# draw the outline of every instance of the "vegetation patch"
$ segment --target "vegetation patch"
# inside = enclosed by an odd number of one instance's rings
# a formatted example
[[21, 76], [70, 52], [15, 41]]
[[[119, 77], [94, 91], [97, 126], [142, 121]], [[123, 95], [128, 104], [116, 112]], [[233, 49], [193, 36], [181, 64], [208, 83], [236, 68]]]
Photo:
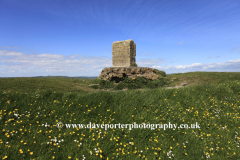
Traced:
[[[0, 125], [1, 129], [0, 140], [0, 159], [89, 159], [93, 160], [104, 159], [150, 159], [236, 159], [240, 159], [239, 150], [240, 136], [240, 106], [240, 73], [187, 73], [170, 75], [166, 79], [166, 84], [159, 80], [147, 80], [143, 78], [139, 78], [132, 80], [126, 79], [117, 85], [111, 82], [106, 82], [98, 79], [92, 80], [80, 79], [76, 80], [55, 78], [47, 78], [32, 79], [26, 78], [0, 79]], [[114, 128], [81, 128], [81, 126], [91, 124], [129, 124], [145, 125], [145, 128], [118, 127]], [[172, 77], [189, 81], [188, 87], [182, 88], [165, 89], [164, 86], [178, 85], [182, 82], [171, 81]], [[94, 89], [88, 86], [91, 84], [100, 84], [104, 89], [111, 88], [119, 89], [130, 88], [123, 92], [104, 92], [100, 89]], [[83, 92], [73, 84], [94, 90]], [[200, 85], [191, 85], [197, 78]], [[142, 91], [135, 89], [139, 87], [150, 88]], [[61, 123], [63, 128], [58, 127]], [[25, 85], [25, 90], [21, 87]], [[173, 124], [177, 125], [176, 129]]]

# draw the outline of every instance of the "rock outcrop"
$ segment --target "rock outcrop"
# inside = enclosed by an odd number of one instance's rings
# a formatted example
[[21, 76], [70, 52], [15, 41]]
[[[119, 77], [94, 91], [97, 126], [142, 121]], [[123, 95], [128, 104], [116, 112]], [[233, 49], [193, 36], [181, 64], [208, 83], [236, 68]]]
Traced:
[[130, 78], [131, 79], [141, 77], [143, 77], [147, 79], [151, 79], [154, 80], [159, 78], [159, 76], [166, 77], [166, 73], [164, 71], [160, 71], [156, 69], [152, 68], [144, 67], [111, 67], [109, 68], [104, 68], [98, 78], [109, 81], [114, 81], [117, 83], [118, 83], [123, 80], [124, 77]]
[[[102, 71], [98, 78], [109, 81], [114, 81], [118, 83], [124, 79], [126, 77], [132, 79], [140, 77], [144, 77], [144, 78], [153, 80], [157, 79], [162, 76], [166, 78], [166, 74], [164, 71], [160, 71], [156, 69], [152, 68], [144, 67], [137, 67], [136, 60], [135, 55], [136, 57], [136, 45], [133, 40], [129, 40], [121, 41], [117, 41], [113, 42], [112, 47], [112, 57], [113, 67], [105, 68]], [[134, 66], [136, 67], [131, 67]]]

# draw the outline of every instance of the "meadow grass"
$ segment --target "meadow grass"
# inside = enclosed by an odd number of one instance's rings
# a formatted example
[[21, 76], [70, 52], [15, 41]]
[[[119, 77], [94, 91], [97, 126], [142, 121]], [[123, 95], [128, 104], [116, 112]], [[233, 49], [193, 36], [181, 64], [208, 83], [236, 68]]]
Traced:
[[[92, 80], [55, 78], [0, 78], [0, 124], [1, 128], [0, 141], [0, 159], [29, 159], [33, 160], [66, 159], [84, 159], [88, 160], [107, 159], [131, 160], [140, 159], [152, 160], [159, 159], [191, 160], [196, 159], [240, 159], [240, 151], [239, 147], [240, 137], [240, 122], [239, 117], [240, 101], [240, 73], [193, 72], [189, 73], [169, 75], [166, 79], [162, 77], [158, 80], [150, 81], [142, 78], [132, 80], [126, 79], [117, 85], [112, 82], [108, 82], [97, 79]], [[55, 126], [59, 122], [66, 124], [107, 124], [143, 124], [178, 124], [176, 129], [170, 128], [157, 128], [153, 130], [149, 128], [142, 129], [136, 128], [131, 129], [107, 128], [83, 129], [63, 126], [62, 130]], [[182, 124], [190, 125], [199, 123], [201, 128], [178, 128]], [[168, 89], [164, 87], [178, 86], [184, 82], [187, 87]], [[89, 87], [90, 84], [100, 84], [96, 86]], [[126, 87], [130, 90], [122, 91]], [[144, 88], [139, 91], [135, 88]], [[107, 89], [111, 91], [102, 91]]]

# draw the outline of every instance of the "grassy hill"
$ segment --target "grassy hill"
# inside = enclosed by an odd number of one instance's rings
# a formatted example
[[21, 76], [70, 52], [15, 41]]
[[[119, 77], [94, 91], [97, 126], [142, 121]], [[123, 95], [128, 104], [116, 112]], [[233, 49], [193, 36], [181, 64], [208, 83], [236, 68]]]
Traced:
[[[167, 75], [167, 78], [161, 77], [157, 80], [136, 79], [132, 81], [127, 79], [117, 84], [97, 79], [40, 78], [0, 78], [0, 124], [2, 133], [0, 135], [0, 159], [7, 159], [80, 159], [94, 160], [101, 159], [115, 159], [126, 160], [145, 159], [149, 160], [158, 159], [216, 159], [240, 159], [240, 151], [239, 147], [240, 137], [239, 115], [240, 107], [240, 83], [240, 73], [232, 72], [191, 72]], [[80, 128], [80, 124], [85, 125], [90, 123], [101, 125], [95, 128]], [[105, 128], [107, 125], [121, 124], [115, 128]], [[135, 121], [137, 128], [129, 128]], [[166, 89], [177, 85], [178, 88]], [[145, 126], [145, 128], [138, 127]]]

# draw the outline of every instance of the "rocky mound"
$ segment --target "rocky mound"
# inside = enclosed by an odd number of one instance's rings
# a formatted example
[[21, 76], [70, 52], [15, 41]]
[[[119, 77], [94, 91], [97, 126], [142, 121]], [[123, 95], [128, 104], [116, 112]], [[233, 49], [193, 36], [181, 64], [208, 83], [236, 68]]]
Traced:
[[160, 71], [156, 69], [152, 68], [144, 67], [111, 67], [109, 68], [104, 68], [98, 78], [109, 81], [114, 81], [117, 83], [118, 83], [123, 80], [124, 76], [125, 77], [132, 79], [140, 77], [143, 77], [147, 79], [151, 79], [154, 80], [159, 78], [159, 76], [166, 77], [166, 73], [164, 71]]

